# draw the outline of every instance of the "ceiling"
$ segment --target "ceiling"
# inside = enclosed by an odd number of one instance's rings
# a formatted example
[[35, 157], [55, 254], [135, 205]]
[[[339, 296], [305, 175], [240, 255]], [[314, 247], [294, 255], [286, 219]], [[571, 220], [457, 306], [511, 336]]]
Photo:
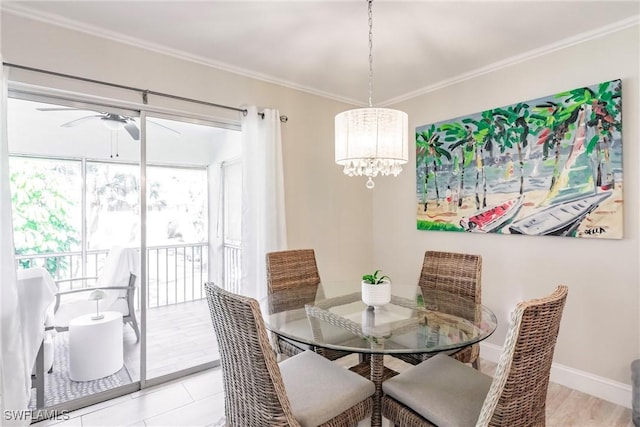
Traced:
[[[368, 34], [366, 1], [126, 1], [5, 1], [1, 2], [3, 12], [15, 13], [197, 61], [241, 74], [361, 105], [368, 103]], [[586, 0], [560, 1], [417, 1], [411, 2], [378, 0], [373, 3], [374, 86], [373, 105], [384, 105], [535, 56], [611, 32], [638, 24], [640, 9], [639, 1]]]

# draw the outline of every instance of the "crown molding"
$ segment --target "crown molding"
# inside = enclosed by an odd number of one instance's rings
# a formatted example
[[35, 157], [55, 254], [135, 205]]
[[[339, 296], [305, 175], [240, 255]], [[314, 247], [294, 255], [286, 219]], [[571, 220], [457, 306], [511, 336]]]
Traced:
[[0, 13], [5, 13], [83, 33], [96, 37], [105, 39], [139, 48], [223, 71], [300, 91], [352, 105], [363, 105], [362, 101], [324, 91], [266, 74], [257, 72], [200, 56], [188, 53], [184, 51], [157, 44], [104, 29], [59, 16], [32, 9], [27, 6], [15, 2], [5, 3], [0, 2]]
[[[7, 13], [76, 31], [165, 55], [221, 70], [227, 72], [281, 86], [356, 106], [363, 106], [363, 101], [342, 96], [303, 85], [284, 79], [250, 70], [164, 46], [114, 32], [66, 18], [32, 9], [22, 3], [12, 2], [8, 3], [0, 1], [0, 9], [3, 13]], [[534, 49], [465, 73], [378, 103], [382, 107], [398, 103], [505, 68], [579, 44], [615, 33], [640, 24], [640, 15], [635, 15], [626, 19], [558, 41], [558, 42]]]
[[636, 15], [631, 17], [606, 26], [602, 27], [570, 37], [548, 45], [513, 56], [504, 60], [493, 63], [487, 66], [440, 81], [432, 85], [386, 100], [380, 104], [384, 106], [389, 106], [410, 99], [468, 80], [542, 56], [579, 44], [603, 37], [613, 33], [627, 29], [640, 24], [640, 15]]

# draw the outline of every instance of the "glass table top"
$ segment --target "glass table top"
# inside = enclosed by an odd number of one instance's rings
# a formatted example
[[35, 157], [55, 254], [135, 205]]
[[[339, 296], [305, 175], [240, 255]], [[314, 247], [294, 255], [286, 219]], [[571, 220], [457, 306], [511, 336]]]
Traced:
[[443, 291], [429, 291], [419, 292], [417, 286], [392, 286], [391, 302], [380, 307], [369, 307], [362, 301], [358, 283], [321, 284], [316, 292], [315, 287], [302, 288], [274, 294], [260, 303], [267, 329], [285, 338], [301, 343], [356, 353], [392, 354], [397, 353], [431, 353], [456, 350], [487, 338], [495, 331], [497, 324], [496, 316], [488, 308], [469, 299]]

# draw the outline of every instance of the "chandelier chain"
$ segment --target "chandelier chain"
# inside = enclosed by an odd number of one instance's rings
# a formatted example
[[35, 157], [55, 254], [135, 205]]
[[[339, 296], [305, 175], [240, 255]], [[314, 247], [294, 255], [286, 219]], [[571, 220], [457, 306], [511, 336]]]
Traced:
[[387, 108], [373, 108], [373, 19], [372, 6], [373, 0], [366, 0], [368, 7], [368, 36], [369, 58], [368, 93], [369, 106], [365, 108], [358, 108], [342, 112], [335, 117], [335, 160], [337, 164], [342, 165], [344, 174], [351, 176], [367, 176], [366, 188], [373, 189], [375, 185], [373, 179], [379, 175], [386, 176], [390, 175], [397, 176], [402, 170], [402, 165], [408, 162], [408, 145], [407, 114], [401, 111]]
[[368, 99], [369, 103], [369, 107], [373, 107], [373, 102], [372, 98], [373, 92], [373, 35], [372, 30], [373, 26], [372, 11], [372, 6], [373, 0], [368, 0], [368, 15], [369, 37], [369, 72], [368, 93], [369, 97]]

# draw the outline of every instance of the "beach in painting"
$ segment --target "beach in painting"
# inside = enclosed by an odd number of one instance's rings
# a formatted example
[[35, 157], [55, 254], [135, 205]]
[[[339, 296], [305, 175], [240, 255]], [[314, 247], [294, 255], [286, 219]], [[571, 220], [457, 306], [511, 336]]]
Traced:
[[[576, 232], [576, 237], [618, 239], [622, 238], [622, 232], [618, 224], [622, 223], [623, 183], [617, 181], [612, 195], [606, 199], [581, 222]], [[469, 217], [477, 213], [475, 195], [463, 197], [462, 207], [458, 207], [456, 203], [440, 200], [439, 205], [433, 200], [427, 200], [427, 211], [424, 210], [424, 203], [417, 203], [417, 214], [418, 224], [422, 221], [446, 225], [446, 229], [454, 231], [454, 227], [461, 231], [465, 231], [460, 224], [460, 218]], [[509, 224], [531, 214], [543, 203], [548, 194], [548, 190], [534, 190], [525, 193], [523, 202], [518, 212], [513, 219], [495, 232], [502, 234], [510, 234]], [[518, 191], [513, 193], [495, 193], [487, 195], [487, 206], [499, 205], [510, 200], [516, 199], [519, 195]]]
[[417, 229], [428, 231], [465, 231], [479, 233], [546, 235], [589, 238], [619, 239], [623, 238], [623, 188], [621, 120], [621, 81], [613, 80], [540, 98], [416, 128], [416, 199]]

